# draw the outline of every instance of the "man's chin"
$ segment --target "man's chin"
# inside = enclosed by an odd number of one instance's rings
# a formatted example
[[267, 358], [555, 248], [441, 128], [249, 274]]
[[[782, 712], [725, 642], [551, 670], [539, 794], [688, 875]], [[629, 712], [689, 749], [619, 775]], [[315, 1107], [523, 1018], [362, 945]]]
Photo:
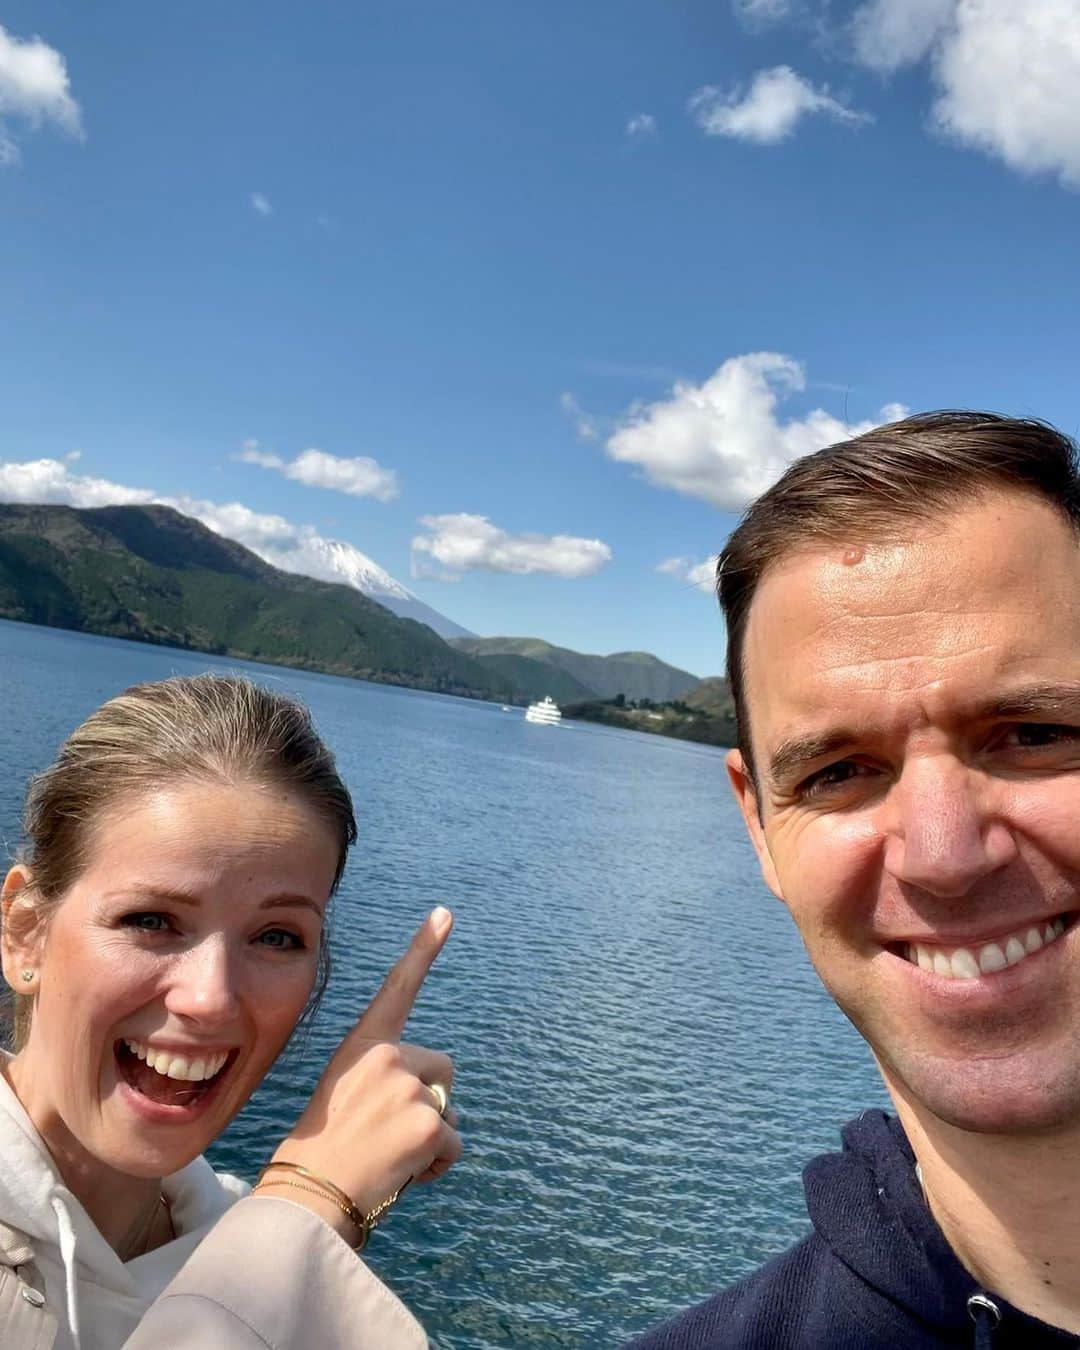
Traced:
[[887, 1088], [902, 1115], [905, 1107], [918, 1113], [924, 1126], [930, 1125], [927, 1115], [954, 1128], [980, 1134], [1021, 1136], [1059, 1133], [1080, 1128], [1080, 1073], [1077, 1066], [1050, 1065], [1037, 1055], [963, 1061], [923, 1058], [895, 1069], [876, 1054]]

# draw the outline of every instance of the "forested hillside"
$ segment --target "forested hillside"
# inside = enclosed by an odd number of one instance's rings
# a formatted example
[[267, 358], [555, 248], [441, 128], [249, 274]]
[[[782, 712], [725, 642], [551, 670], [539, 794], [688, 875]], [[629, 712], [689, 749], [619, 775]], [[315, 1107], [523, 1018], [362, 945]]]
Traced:
[[426, 625], [399, 617], [350, 586], [322, 582], [274, 568], [237, 543], [217, 535], [197, 521], [164, 506], [119, 506], [83, 510], [53, 505], [0, 505], [0, 617], [157, 643], [461, 695], [505, 700], [519, 696], [513, 680], [474, 661], [467, 653], [453, 649]]

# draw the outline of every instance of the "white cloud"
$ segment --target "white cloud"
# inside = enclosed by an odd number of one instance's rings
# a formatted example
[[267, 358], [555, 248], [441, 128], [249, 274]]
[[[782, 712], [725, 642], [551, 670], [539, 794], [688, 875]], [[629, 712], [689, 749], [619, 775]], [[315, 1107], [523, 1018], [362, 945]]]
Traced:
[[267, 217], [273, 214], [273, 206], [264, 194], [257, 192], [253, 192], [250, 197], [250, 203], [254, 211], [261, 216]]
[[25, 462], [0, 462], [0, 500], [9, 502], [62, 504], [80, 507], [91, 507], [120, 504], [146, 504], [155, 501], [155, 494], [149, 490], [125, 487], [105, 479], [70, 473], [67, 462], [51, 459]]
[[281, 469], [285, 462], [277, 455], [259, 450], [257, 441], [253, 440], [243, 442], [243, 448], [236, 458], [241, 462], [254, 464], [269, 469]]
[[882, 73], [887, 73], [923, 59], [952, 17], [956, 7], [956, 0], [871, 0], [856, 11], [853, 21], [853, 34], [856, 58], [863, 64]]
[[243, 544], [266, 561], [286, 571], [336, 583], [347, 583], [368, 594], [388, 594], [407, 599], [411, 594], [377, 564], [350, 544], [322, 536], [312, 525], [292, 523], [280, 515], [255, 512], [239, 502], [217, 503], [188, 496], [161, 495], [149, 489], [128, 487], [108, 480], [72, 473], [66, 461], [47, 459], [27, 462], [0, 462], [0, 502], [60, 504], [83, 508], [117, 505], [163, 504], [195, 518], [215, 532]]
[[[562, 535], [547, 536], [533, 533], [512, 535], [493, 524], [484, 516], [460, 513], [421, 517], [420, 523], [428, 533], [413, 538], [414, 575], [429, 575], [444, 580], [457, 579], [457, 574], [474, 570], [518, 574], [543, 573], [569, 578], [579, 578], [594, 574], [612, 558], [610, 547], [598, 540]], [[428, 558], [447, 571], [439, 572], [431, 568]]]
[[674, 576], [687, 583], [711, 595], [715, 594], [716, 586], [716, 577], [717, 555], [713, 555], [698, 563], [694, 563], [686, 557], [672, 557], [661, 562], [656, 568], [657, 573]]
[[639, 113], [629, 119], [626, 126], [626, 135], [632, 140], [644, 140], [654, 138], [657, 133], [657, 124], [656, 119], [653, 115], [646, 113]]
[[737, 17], [752, 22], [774, 22], [790, 17], [795, 7], [794, 0], [734, 0], [733, 6]]
[[959, 0], [953, 26], [946, 32], [935, 57], [935, 75], [942, 92], [932, 112], [938, 128], [959, 142], [996, 155], [1012, 168], [1027, 173], [1053, 172], [1070, 188], [1080, 189], [1080, 7], [1075, 0]]
[[702, 130], [710, 136], [723, 136], [750, 141], [759, 144], [775, 144], [786, 138], [806, 115], [822, 114], [850, 125], [871, 120], [868, 115], [848, 108], [830, 95], [826, 86], [816, 88], [787, 65], [757, 72], [746, 94], [738, 88], [725, 92], [713, 86], [704, 86], [689, 99], [689, 109]]
[[596, 419], [585, 410], [581, 406], [573, 395], [568, 392], [563, 392], [560, 396], [559, 401], [561, 409], [573, 423], [576, 433], [581, 440], [589, 442], [600, 440], [600, 433]]
[[639, 466], [650, 482], [729, 510], [739, 510], [773, 483], [793, 459], [906, 414], [901, 404], [891, 404], [882, 409], [877, 420], [848, 425], [820, 408], [782, 422], [778, 416], [779, 401], [806, 388], [804, 367], [790, 356], [762, 351], [729, 358], [701, 385], [679, 382], [668, 399], [632, 407], [605, 447], [611, 458]]
[[855, 55], [866, 66], [885, 72], [927, 58], [938, 95], [931, 112], [931, 124], [947, 138], [994, 156], [1019, 173], [1055, 173], [1064, 185], [1080, 191], [1080, 4], [1075, 0], [871, 0], [860, 7], [854, 17]]
[[398, 495], [399, 489], [396, 472], [382, 467], [373, 458], [362, 456], [348, 458], [335, 456], [315, 448], [306, 449], [291, 461], [285, 461], [279, 455], [261, 451], [256, 441], [248, 440], [237, 457], [240, 461], [278, 471], [291, 480], [355, 496], [370, 496], [382, 501], [389, 501]]
[[80, 140], [83, 132], [80, 107], [71, 95], [69, 78], [63, 55], [38, 37], [19, 39], [0, 26], [0, 165], [16, 163], [19, 158], [18, 146], [6, 123], [9, 118], [21, 119], [35, 129], [47, 120]]

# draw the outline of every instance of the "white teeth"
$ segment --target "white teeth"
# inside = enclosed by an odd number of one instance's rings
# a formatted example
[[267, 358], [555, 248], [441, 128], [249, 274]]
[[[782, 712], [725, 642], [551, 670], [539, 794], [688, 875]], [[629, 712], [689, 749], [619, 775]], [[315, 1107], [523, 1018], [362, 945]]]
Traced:
[[989, 943], [981, 949], [979, 955], [979, 965], [982, 973], [992, 973], [1005, 968], [1008, 963], [1004, 953], [999, 945], [995, 943]]
[[1009, 938], [1005, 947], [1005, 957], [1010, 966], [1024, 959], [1027, 953], [1023, 943], [1019, 939], [1014, 936]]
[[962, 948], [955, 950], [951, 958], [951, 971], [954, 978], [961, 979], [973, 979], [978, 977], [979, 967], [971, 952]]
[[925, 971], [933, 973], [943, 978], [963, 980], [976, 979], [981, 974], [992, 974], [1018, 963], [1064, 934], [1066, 926], [1064, 919], [1057, 918], [1041, 927], [1031, 926], [1017, 932], [998, 942], [991, 942], [981, 947], [976, 956], [971, 949], [960, 947], [949, 952], [941, 948], [912, 943], [907, 945], [906, 954], [909, 960]]
[[182, 1055], [176, 1055], [167, 1050], [159, 1050], [132, 1040], [124, 1040], [127, 1047], [157, 1073], [179, 1081], [202, 1081], [213, 1077], [220, 1071], [228, 1057], [227, 1053], [218, 1053], [190, 1060]]

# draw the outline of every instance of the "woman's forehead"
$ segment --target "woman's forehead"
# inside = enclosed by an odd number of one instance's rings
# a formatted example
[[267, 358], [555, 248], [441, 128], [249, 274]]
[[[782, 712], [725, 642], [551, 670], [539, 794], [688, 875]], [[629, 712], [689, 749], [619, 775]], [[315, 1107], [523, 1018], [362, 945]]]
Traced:
[[209, 877], [271, 856], [279, 866], [283, 855], [297, 854], [299, 866], [309, 865], [311, 858], [329, 854], [335, 866], [339, 847], [331, 828], [300, 793], [252, 784], [190, 781], [136, 797], [122, 797], [110, 805], [94, 823], [87, 840], [86, 867], [106, 867], [113, 871], [166, 869], [173, 865], [199, 868]]

